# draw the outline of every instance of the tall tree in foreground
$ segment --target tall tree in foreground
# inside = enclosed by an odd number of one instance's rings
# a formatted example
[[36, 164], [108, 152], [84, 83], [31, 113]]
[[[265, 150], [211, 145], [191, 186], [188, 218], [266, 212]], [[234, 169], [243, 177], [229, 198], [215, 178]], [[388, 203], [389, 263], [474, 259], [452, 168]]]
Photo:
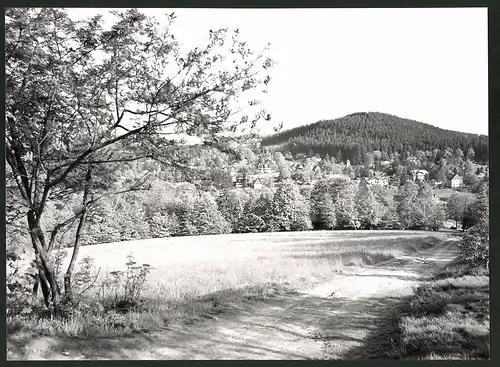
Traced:
[[361, 179], [356, 197], [356, 205], [357, 217], [363, 229], [371, 229], [378, 225], [380, 213], [378, 212], [379, 206], [375, 199], [375, 198], [367, 184], [366, 179]]
[[412, 227], [417, 224], [416, 198], [418, 193], [419, 188], [417, 184], [409, 180], [405, 182], [405, 184], [400, 187], [396, 196], [395, 195], [396, 208], [399, 218], [400, 225], [404, 229], [408, 229]]
[[[15, 179], [17, 188], [28, 210], [26, 217], [45, 301], [52, 312], [57, 313], [60, 301], [60, 289], [54, 274], [51, 252], [56, 236], [46, 239], [44, 232], [44, 215], [48, 202], [69, 192], [83, 194], [91, 184], [86, 178], [88, 167], [149, 157], [171, 166], [186, 169], [179, 151], [179, 142], [168, 138], [177, 132], [196, 137], [205, 145], [221, 147], [221, 134], [228, 132], [241, 132], [253, 127], [259, 119], [271, 119], [267, 111], [257, 110], [254, 114], [242, 116], [240, 106], [259, 107], [255, 92], [265, 91], [270, 79], [268, 72], [273, 63], [263, 52], [255, 53], [238, 39], [240, 34], [226, 29], [211, 31], [206, 46], [183, 53], [170, 27], [175, 15], [168, 16], [164, 25], [136, 10], [113, 12], [116, 21], [106, 30], [100, 15], [77, 23], [71, 20], [63, 9], [41, 8], [7, 8], [5, 16], [5, 97], [6, 159]], [[86, 208], [96, 201], [88, 196], [75, 216], [84, 225]], [[64, 222], [50, 229], [55, 234], [72, 221]], [[114, 149], [120, 143], [130, 148], [125, 150]]]
[[455, 222], [455, 227], [458, 228], [458, 223], [462, 221], [466, 207], [467, 207], [467, 202], [465, 198], [460, 198], [457, 192], [454, 192], [448, 199], [446, 203], [447, 214], [449, 218], [453, 219]]
[[331, 197], [329, 193], [323, 192], [318, 194], [318, 197], [316, 201], [314, 206], [314, 210], [313, 221], [317, 228], [322, 229], [333, 230], [336, 226], [336, 221], [335, 206]]
[[225, 218], [231, 225], [233, 232], [238, 232], [238, 226], [242, 218], [245, 205], [246, 201], [249, 199], [247, 193], [240, 193], [235, 190], [228, 190], [218, 197], [217, 201], [219, 210]]
[[282, 182], [274, 195], [272, 205], [272, 225], [273, 229], [279, 231], [302, 230], [306, 230], [311, 229], [310, 211], [309, 206], [305, 199], [300, 193], [299, 188], [290, 179], [289, 181]]

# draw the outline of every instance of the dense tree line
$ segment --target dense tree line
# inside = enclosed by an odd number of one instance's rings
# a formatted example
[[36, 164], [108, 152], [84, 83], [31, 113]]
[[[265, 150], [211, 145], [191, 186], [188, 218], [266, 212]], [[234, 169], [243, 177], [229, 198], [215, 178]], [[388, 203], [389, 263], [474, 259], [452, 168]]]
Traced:
[[[463, 133], [441, 129], [431, 125], [382, 113], [372, 112], [370, 113], [357, 113], [333, 120], [324, 120], [308, 125], [298, 127], [267, 137], [263, 137], [262, 146], [271, 146], [280, 145], [284, 151], [289, 151], [294, 155], [298, 153], [310, 154], [311, 152], [338, 157], [339, 155], [355, 164], [362, 164], [365, 152], [379, 151], [388, 155], [395, 153], [403, 154], [408, 152], [413, 155], [417, 150], [430, 151], [437, 149], [443, 154], [447, 146], [454, 151], [459, 148], [466, 153], [471, 147], [475, 153], [476, 160], [483, 163], [487, 161], [488, 147], [488, 136]], [[442, 157], [438, 156], [436, 162]]]
[[[428, 184], [409, 181], [399, 187], [369, 187], [364, 179], [358, 185], [344, 175], [339, 174], [317, 182], [308, 190], [303, 190], [290, 179], [283, 180], [275, 191], [265, 188], [260, 190], [231, 188], [220, 191], [200, 191], [192, 184], [169, 185], [158, 181], [152, 191], [128, 193], [119, 197], [109, 197], [95, 205], [89, 213], [86, 225], [82, 232], [82, 245], [140, 239], [176, 236], [285, 231], [299, 231], [317, 229], [417, 229], [436, 230], [440, 228], [447, 217], [457, 219], [473, 221], [478, 212], [484, 211], [485, 183], [478, 194], [479, 200], [474, 200], [465, 208], [455, 207], [456, 197], [451, 197], [447, 204], [434, 197]], [[62, 245], [71, 246], [72, 242], [61, 238]], [[469, 222], [464, 228], [474, 226], [474, 222]]]
[[[146, 173], [149, 178], [146, 187], [119, 195], [104, 196], [89, 209], [81, 234], [82, 245], [150, 238], [193, 235], [318, 229], [437, 229], [447, 217], [466, 229], [473, 226], [480, 201], [472, 194], [455, 193], [444, 204], [435, 198], [428, 183], [416, 183], [409, 179], [405, 166], [398, 166], [399, 173], [393, 173], [397, 179], [391, 186], [369, 186], [364, 176], [364, 166], [355, 167], [336, 162], [335, 158], [319, 161], [320, 173], [312, 171], [312, 160], [308, 159], [303, 169], [292, 174], [282, 154], [278, 152], [273, 155], [247, 153], [248, 164], [235, 163], [251, 171], [265, 157], [276, 160], [279, 184], [274, 190], [266, 187], [258, 190], [234, 188], [228, 170], [232, 157], [228, 154], [208, 146], [189, 146], [182, 153], [184, 163], [193, 169], [187, 170], [164, 166], [152, 159], [119, 163], [109, 171], [98, 171], [105, 177], [114, 176], [114, 191], [120, 192]], [[80, 209], [81, 193], [59, 200], [50, 200], [45, 218], [50, 229]], [[8, 199], [8, 243], [25, 241], [29, 238], [20, 220], [15, 215], [22, 200], [11, 195]], [[54, 240], [58, 247], [70, 247], [78, 224], [75, 220], [65, 232], [58, 233]], [[381, 157], [375, 151], [366, 163], [375, 166]], [[484, 195], [484, 181], [478, 184], [478, 195]], [[358, 184], [351, 179], [357, 176], [362, 178]], [[446, 158], [454, 163], [454, 153]], [[50, 238], [53, 232], [47, 231], [45, 235]], [[8, 194], [13, 195], [15, 190], [8, 189]]]

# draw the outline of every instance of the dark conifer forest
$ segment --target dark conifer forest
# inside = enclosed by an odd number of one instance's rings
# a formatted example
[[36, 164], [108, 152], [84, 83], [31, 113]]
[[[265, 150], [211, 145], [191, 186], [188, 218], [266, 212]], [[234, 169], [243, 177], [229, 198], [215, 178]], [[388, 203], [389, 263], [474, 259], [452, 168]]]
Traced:
[[361, 163], [364, 153], [376, 150], [390, 154], [396, 152], [400, 153], [407, 152], [411, 154], [417, 150], [430, 151], [437, 149], [444, 151], [446, 146], [454, 150], [459, 148], [466, 152], [470, 148], [474, 149], [476, 161], [483, 163], [488, 160], [488, 137], [484, 135], [478, 135], [442, 129], [431, 125], [416, 121], [402, 118], [390, 114], [375, 112], [361, 112], [352, 114], [333, 120], [324, 120], [285, 131], [263, 138], [262, 145], [267, 146], [281, 145], [280, 150], [289, 151], [293, 154], [301, 153], [308, 154], [312, 151], [323, 155], [338, 156], [340, 150], [343, 159], [348, 159], [355, 164]]

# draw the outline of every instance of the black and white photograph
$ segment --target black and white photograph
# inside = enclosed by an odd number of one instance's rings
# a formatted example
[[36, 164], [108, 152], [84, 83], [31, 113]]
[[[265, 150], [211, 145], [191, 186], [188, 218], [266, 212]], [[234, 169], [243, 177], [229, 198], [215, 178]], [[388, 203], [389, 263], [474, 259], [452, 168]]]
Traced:
[[5, 174], [6, 360], [50, 360], [490, 360], [490, 326], [488, 78], [488, 7], [370, 8], [117, 8], [5, 7]]

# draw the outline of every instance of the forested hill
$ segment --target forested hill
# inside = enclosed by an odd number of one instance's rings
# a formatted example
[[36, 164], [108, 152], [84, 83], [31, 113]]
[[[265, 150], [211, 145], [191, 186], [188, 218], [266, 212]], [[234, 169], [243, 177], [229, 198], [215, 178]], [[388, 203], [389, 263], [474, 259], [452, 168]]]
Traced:
[[281, 145], [280, 150], [289, 151], [293, 154], [314, 152], [323, 155], [327, 153], [331, 156], [337, 157], [340, 149], [343, 159], [350, 159], [354, 164], [358, 163], [366, 151], [378, 150], [390, 154], [394, 152], [408, 152], [412, 153], [417, 150], [430, 151], [437, 149], [443, 151], [447, 147], [454, 149], [460, 148], [466, 153], [472, 146], [477, 161], [483, 162], [487, 161], [488, 137], [484, 135], [478, 135], [442, 129], [428, 124], [383, 113], [373, 112], [363, 112], [351, 114], [334, 120], [325, 120], [291, 129], [262, 139], [262, 146], [270, 146]]

